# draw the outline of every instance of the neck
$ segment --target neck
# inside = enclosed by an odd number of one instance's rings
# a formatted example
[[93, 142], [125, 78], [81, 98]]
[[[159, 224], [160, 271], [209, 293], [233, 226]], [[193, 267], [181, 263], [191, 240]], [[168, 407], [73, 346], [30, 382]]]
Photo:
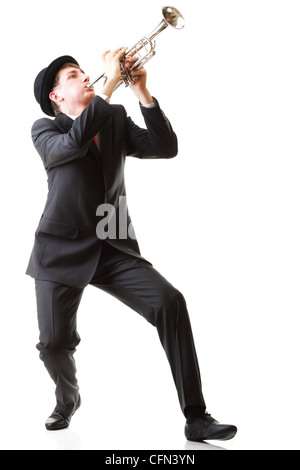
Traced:
[[77, 116], [81, 115], [81, 114], [87, 106], [66, 106], [62, 105], [60, 108], [61, 112], [67, 115]]

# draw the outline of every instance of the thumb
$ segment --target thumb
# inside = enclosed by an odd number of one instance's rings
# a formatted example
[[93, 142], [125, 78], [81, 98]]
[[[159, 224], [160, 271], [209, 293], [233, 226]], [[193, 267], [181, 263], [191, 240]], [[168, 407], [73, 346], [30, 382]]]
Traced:
[[104, 61], [107, 55], [110, 51], [111, 50], [107, 50], [100, 55], [102, 56], [100, 56], [102, 61]]

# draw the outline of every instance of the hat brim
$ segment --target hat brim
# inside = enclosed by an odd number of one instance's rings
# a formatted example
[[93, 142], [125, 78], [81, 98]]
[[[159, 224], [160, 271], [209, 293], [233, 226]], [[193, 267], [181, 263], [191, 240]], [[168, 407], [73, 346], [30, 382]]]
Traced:
[[55, 78], [57, 74], [61, 68], [65, 63], [71, 63], [79, 66], [78, 62], [72, 57], [65, 55], [67, 56], [62, 56], [54, 60], [47, 68], [44, 75], [40, 90], [39, 102], [42, 110], [48, 115], [53, 117], [55, 115], [51, 105], [51, 101], [49, 95], [52, 90], [53, 85]]

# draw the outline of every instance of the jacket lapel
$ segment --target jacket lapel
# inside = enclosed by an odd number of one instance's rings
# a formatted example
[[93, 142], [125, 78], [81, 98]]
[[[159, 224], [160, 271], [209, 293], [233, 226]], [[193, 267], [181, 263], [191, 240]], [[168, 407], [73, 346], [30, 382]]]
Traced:
[[[71, 128], [73, 124], [74, 121], [70, 117], [63, 113], [59, 113], [55, 119], [56, 126], [64, 133], [68, 132]], [[103, 171], [100, 155], [96, 145], [95, 142], [92, 142], [90, 148], [90, 149], [92, 153], [96, 159], [98, 164], [100, 167], [101, 171]]]
[[[90, 149], [92, 153], [96, 159], [99, 166], [103, 173], [104, 182], [106, 191], [110, 188], [112, 158], [113, 144], [112, 146], [113, 132], [113, 121], [111, 116], [105, 123], [99, 132], [100, 154], [94, 141], [91, 144]], [[74, 121], [64, 113], [59, 113], [55, 119], [56, 126], [64, 133], [68, 132], [71, 128]]]
[[64, 133], [68, 132], [71, 128], [73, 124], [74, 121], [69, 117], [65, 114], [61, 113], [57, 115], [54, 121], [55, 121], [56, 126]]
[[113, 137], [113, 122], [111, 116], [105, 124], [101, 129], [99, 133], [100, 149], [100, 153], [102, 158], [103, 170], [105, 186], [108, 190], [110, 186], [111, 180], [112, 153], [113, 149], [112, 143]]

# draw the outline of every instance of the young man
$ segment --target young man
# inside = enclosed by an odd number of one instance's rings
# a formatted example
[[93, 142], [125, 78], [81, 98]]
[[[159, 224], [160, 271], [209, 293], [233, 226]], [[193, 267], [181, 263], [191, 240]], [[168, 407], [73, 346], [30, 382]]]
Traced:
[[[202, 391], [199, 368], [188, 314], [184, 297], [141, 256], [137, 242], [132, 234], [131, 220], [126, 210], [126, 237], [118, 226], [114, 236], [105, 238], [104, 232], [101, 237], [96, 229], [99, 222], [99, 207], [113, 207], [118, 222], [122, 203], [126, 195], [124, 177], [124, 163], [127, 155], [143, 158], [171, 158], [177, 155], [177, 139], [168, 120], [161, 110], [156, 99], [151, 96], [146, 85], [146, 72], [143, 68], [133, 74], [135, 81], [130, 88], [138, 99], [147, 129], [140, 128], [127, 116], [123, 105], [109, 105], [109, 100], [121, 77], [120, 60], [125, 55], [126, 47], [104, 52], [102, 57], [107, 80], [99, 97], [89, 85], [89, 78], [81, 69], [76, 60], [69, 56], [59, 57], [39, 73], [34, 84], [35, 96], [43, 111], [56, 119], [43, 118], [35, 122], [32, 128], [32, 137], [35, 147], [42, 159], [48, 178], [49, 192], [45, 208], [35, 235], [35, 241], [27, 272], [35, 279], [40, 340], [37, 346], [40, 356], [56, 386], [56, 407], [46, 422], [47, 430], [59, 430], [69, 426], [71, 418], [81, 403], [73, 354], [80, 340], [76, 327], [76, 315], [84, 289], [89, 283], [113, 295], [140, 314], [156, 328], [170, 365], [182, 410], [187, 420], [185, 431], [187, 439], [199, 441], [207, 439], [231, 439], [237, 432], [236, 426], [220, 424], [207, 413]], [[126, 66], [130, 66], [135, 59], [127, 59]], [[124, 212], [121, 218], [124, 224]]]

